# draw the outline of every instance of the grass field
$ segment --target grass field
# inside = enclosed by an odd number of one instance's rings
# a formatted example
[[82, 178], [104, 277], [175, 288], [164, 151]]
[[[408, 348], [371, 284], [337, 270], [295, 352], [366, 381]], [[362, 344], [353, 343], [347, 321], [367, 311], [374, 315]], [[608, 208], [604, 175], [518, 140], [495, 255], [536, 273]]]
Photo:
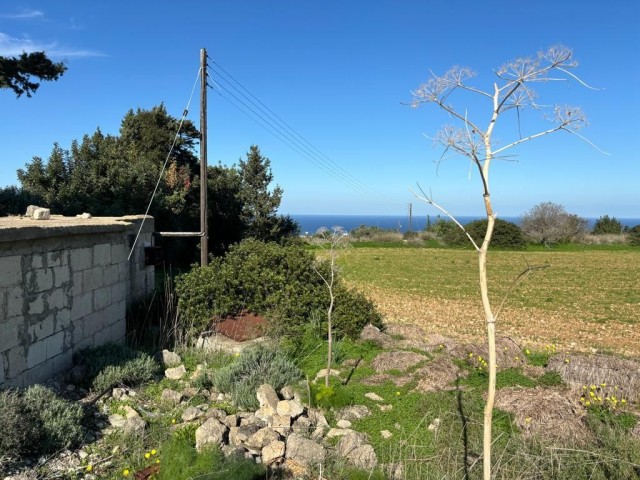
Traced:
[[[514, 278], [530, 265], [549, 265], [545, 269], [534, 272], [511, 292], [498, 318], [498, 334], [511, 336], [523, 343], [540, 344], [557, 343], [563, 349], [588, 350], [593, 348], [631, 356], [640, 356], [640, 249], [587, 247], [578, 249], [515, 252], [509, 251], [490, 251], [488, 263], [490, 294], [495, 310], [513, 283]], [[479, 299], [477, 257], [474, 251], [454, 249], [379, 247], [354, 248], [342, 254], [343, 277], [353, 286], [369, 295], [391, 322], [413, 322], [431, 331], [458, 337], [477, 337], [484, 334], [483, 316]]]

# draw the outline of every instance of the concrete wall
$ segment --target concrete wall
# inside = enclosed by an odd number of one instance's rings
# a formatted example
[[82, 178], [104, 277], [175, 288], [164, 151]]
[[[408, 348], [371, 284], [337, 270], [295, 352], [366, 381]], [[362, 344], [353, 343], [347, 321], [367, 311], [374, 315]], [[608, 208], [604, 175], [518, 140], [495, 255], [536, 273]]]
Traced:
[[126, 311], [128, 306], [149, 294], [154, 289], [154, 266], [144, 267], [144, 246], [151, 246], [154, 223], [152, 218], [147, 216], [131, 260], [127, 259], [143, 216], [85, 219], [53, 216], [48, 220], [35, 220], [27, 218], [12, 217], [0, 219], [0, 387], [23, 386], [41, 381], [71, 366], [73, 353], [83, 348], [123, 339], [126, 331]]

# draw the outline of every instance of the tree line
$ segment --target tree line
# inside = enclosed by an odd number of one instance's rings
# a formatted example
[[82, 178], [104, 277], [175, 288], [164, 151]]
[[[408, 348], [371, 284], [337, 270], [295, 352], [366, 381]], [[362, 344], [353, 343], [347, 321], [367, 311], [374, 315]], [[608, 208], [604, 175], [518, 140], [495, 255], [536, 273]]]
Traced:
[[[192, 122], [186, 120], [176, 136], [180, 120], [168, 114], [163, 104], [148, 110], [129, 110], [123, 118], [118, 136], [105, 134], [99, 129], [76, 140], [66, 149], [55, 142], [48, 158], [35, 157], [17, 172], [19, 185], [0, 189], [0, 215], [22, 214], [28, 204], [37, 204], [51, 208], [52, 213], [72, 216], [85, 212], [98, 216], [116, 216], [144, 213], [159, 177], [160, 183], [149, 213], [154, 217], [157, 231], [199, 231], [199, 195], [201, 182], [195, 150], [200, 134]], [[221, 254], [232, 244], [244, 238], [253, 238], [265, 241], [277, 241], [298, 233], [298, 225], [289, 217], [276, 214], [284, 191], [279, 186], [271, 187], [273, 181], [270, 160], [261, 153], [258, 146], [252, 145], [244, 159], [229, 167], [220, 163], [207, 167], [209, 240], [210, 253]], [[174, 263], [189, 263], [197, 258], [197, 238], [161, 240]], [[167, 169], [160, 175], [166, 159]], [[175, 145], [168, 156], [175, 137]]]

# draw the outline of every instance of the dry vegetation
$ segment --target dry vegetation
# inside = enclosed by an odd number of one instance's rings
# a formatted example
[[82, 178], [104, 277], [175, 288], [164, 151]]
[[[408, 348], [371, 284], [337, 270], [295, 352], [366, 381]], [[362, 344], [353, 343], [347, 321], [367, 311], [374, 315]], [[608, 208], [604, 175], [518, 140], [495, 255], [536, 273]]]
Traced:
[[[606, 251], [593, 250], [576, 252], [516, 252], [498, 251], [490, 253], [489, 279], [493, 300], [497, 305], [509, 288], [514, 278], [529, 265], [551, 265], [546, 269], [535, 273], [513, 291], [498, 318], [499, 335], [510, 335], [523, 344], [538, 345], [557, 343], [562, 351], [598, 349], [631, 356], [640, 356], [640, 250]], [[367, 248], [351, 250], [343, 259], [344, 275], [349, 282], [372, 298], [390, 322], [419, 324], [428, 331], [470, 340], [480, 338], [485, 333], [481, 306], [478, 300], [477, 271], [474, 251], [434, 249]]]

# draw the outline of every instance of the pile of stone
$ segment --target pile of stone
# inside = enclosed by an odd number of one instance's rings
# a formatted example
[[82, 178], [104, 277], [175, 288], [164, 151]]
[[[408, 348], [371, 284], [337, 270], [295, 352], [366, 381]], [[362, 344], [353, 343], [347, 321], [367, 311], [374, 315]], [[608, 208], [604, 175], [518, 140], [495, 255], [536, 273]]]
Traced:
[[[172, 427], [178, 429], [188, 425], [196, 425], [196, 448], [200, 451], [208, 446], [218, 445], [226, 456], [242, 456], [273, 467], [280, 467], [297, 472], [308, 472], [312, 469], [318, 469], [330, 456], [353, 466], [369, 470], [375, 468], [378, 463], [373, 447], [368, 443], [366, 435], [351, 429], [351, 421], [371, 415], [367, 406], [358, 405], [345, 408], [337, 413], [337, 428], [331, 428], [321, 410], [306, 407], [292, 387], [286, 386], [278, 392], [269, 384], [262, 384], [256, 392], [259, 408], [256, 412], [241, 412], [229, 415], [223, 410], [209, 406], [214, 402], [228, 399], [225, 395], [215, 391], [205, 392], [209, 397], [211, 403], [187, 407], [182, 414], [182, 422]], [[126, 411], [109, 415], [110, 429], [118, 429], [131, 434], [144, 434], [145, 422], [135, 408], [126, 407]], [[187, 388], [182, 391], [166, 389], [160, 394], [163, 401], [175, 407], [194, 395], [193, 389]], [[178, 380], [187, 375], [183, 364], [166, 368], [165, 376]], [[178, 363], [180, 357], [170, 352], [163, 352], [161, 360], [167, 367]], [[113, 396], [119, 398], [133, 393], [114, 388]], [[340, 438], [335, 447], [330, 445], [335, 442], [336, 437]]]

